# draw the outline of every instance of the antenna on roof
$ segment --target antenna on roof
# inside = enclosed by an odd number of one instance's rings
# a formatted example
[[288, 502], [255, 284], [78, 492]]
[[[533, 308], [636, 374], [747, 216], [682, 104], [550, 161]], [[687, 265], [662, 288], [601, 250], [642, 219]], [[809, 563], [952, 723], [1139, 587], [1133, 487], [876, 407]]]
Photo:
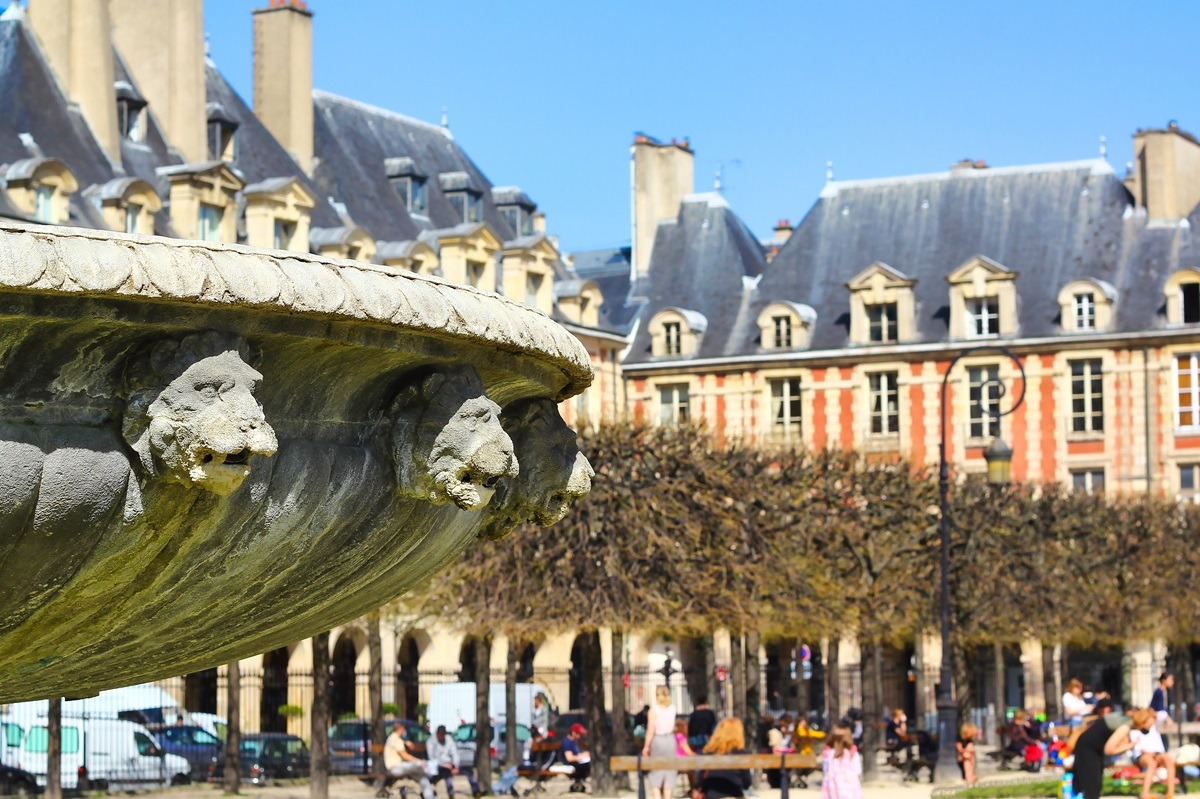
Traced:
[[1106, 136], [1102, 135], [1100, 137], [1100, 145], [1099, 150], [1101, 160], [1107, 160], [1107, 141]]
[[831, 160], [826, 162], [826, 182], [829, 183], [833, 181], [833, 163]]
[[723, 187], [723, 174], [725, 166], [741, 166], [741, 159], [731, 159], [733, 160], [719, 162], [715, 172], [714, 185], [714, 191], [721, 194]]

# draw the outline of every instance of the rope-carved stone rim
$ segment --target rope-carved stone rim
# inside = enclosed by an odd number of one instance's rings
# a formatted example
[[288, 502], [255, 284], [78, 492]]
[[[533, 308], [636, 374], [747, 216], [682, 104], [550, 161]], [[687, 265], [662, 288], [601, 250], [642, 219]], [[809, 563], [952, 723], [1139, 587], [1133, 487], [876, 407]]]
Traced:
[[568, 378], [559, 398], [575, 395], [591, 384], [594, 375], [583, 344], [540, 310], [497, 294], [390, 267], [307, 254], [262, 250], [239, 245], [219, 244], [61, 227], [45, 227], [5, 221], [0, 222], [0, 289], [106, 297], [172, 299], [199, 305], [253, 307], [336, 317], [403, 328], [427, 334], [456, 337], [516, 350], [558, 367]]

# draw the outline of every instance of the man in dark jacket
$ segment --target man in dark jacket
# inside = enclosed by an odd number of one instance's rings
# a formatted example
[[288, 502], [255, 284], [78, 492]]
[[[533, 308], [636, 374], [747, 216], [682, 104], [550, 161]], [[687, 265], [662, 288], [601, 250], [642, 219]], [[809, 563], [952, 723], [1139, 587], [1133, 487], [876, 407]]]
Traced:
[[699, 695], [694, 709], [690, 715], [688, 722], [688, 734], [689, 744], [697, 751], [705, 745], [711, 736], [717, 725], [716, 715], [709, 705], [707, 696]]

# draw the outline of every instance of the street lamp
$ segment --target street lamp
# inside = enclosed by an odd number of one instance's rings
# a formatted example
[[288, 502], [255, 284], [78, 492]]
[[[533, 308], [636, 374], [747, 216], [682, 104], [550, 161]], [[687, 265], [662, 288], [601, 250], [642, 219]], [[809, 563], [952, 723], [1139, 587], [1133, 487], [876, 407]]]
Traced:
[[[963, 350], [951, 361], [943, 377], [940, 398], [939, 482], [941, 558], [941, 636], [942, 654], [937, 696], [939, 748], [936, 776], [938, 782], [951, 782], [957, 769], [957, 754], [955, 743], [958, 734], [957, 705], [951, 689], [953, 674], [950, 634], [951, 620], [949, 575], [950, 559], [949, 501], [950, 475], [946, 453], [947, 431], [947, 389], [952, 370], [964, 356], [997, 351], [1011, 360], [1020, 374], [1021, 392], [1008, 410], [1001, 410], [998, 403], [980, 404], [983, 412], [995, 419], [1011, 414], [1023, 403], [1026, 387], [1025, 373], [1020, 359], [1007, 347], [1000, 345], [984, 345]], [[990, 484], [1003, 484], [1009, 481], [1011, 474], [1012, 448], [997, 436], [983, 454], [987, 463], [987, 479]], [[1004, 384], [997, 376], [986, 381], [979, 387], [981, 399], [995, 386], [999, 400], [1008, 392]]]

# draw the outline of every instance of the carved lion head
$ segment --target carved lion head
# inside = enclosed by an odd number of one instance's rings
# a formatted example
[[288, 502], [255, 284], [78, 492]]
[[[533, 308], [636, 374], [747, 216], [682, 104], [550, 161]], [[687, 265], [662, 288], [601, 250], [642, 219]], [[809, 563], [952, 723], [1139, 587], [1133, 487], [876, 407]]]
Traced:
[[481, 534], [492, 539], [504, 537], [518, 523], [532, 523], [545, 526], [560, 522], [574, 502], [589, 493], [594, 472], [588, 460], [578, 448], [576, 434], [563, 421], [554, 402], [545, 398], [521, 402], [505, 410], [504, 425], [513, 441], [521, 469], [519, 476], [501, 481], [491, 504], [493, 515]]
[[249, 365], [250, 347], [238, 337], [214, 332], [186, 336], [182, 341], [159, 341], [134, 367], [127, 380], [132, 388], [123, 423], [123, 433], [148, 474], [203, 489], [222, 496], [234, 492], [249, 474], [252, 456], [273, 456], [279, 444], [255, 395], [263, 376]]
[[464, 510], [478, 509], [489, 501], [498, 482], [503, 478], [517, 476], [518, 468], [512, 442], [499, 422], [500, 407], [485, 396], [481, 380], [471, 366], [430, 374], [402, 391], [393, 407], [392, 452], [399, 485], [404, 493], [439, 504], [452, 502]]

